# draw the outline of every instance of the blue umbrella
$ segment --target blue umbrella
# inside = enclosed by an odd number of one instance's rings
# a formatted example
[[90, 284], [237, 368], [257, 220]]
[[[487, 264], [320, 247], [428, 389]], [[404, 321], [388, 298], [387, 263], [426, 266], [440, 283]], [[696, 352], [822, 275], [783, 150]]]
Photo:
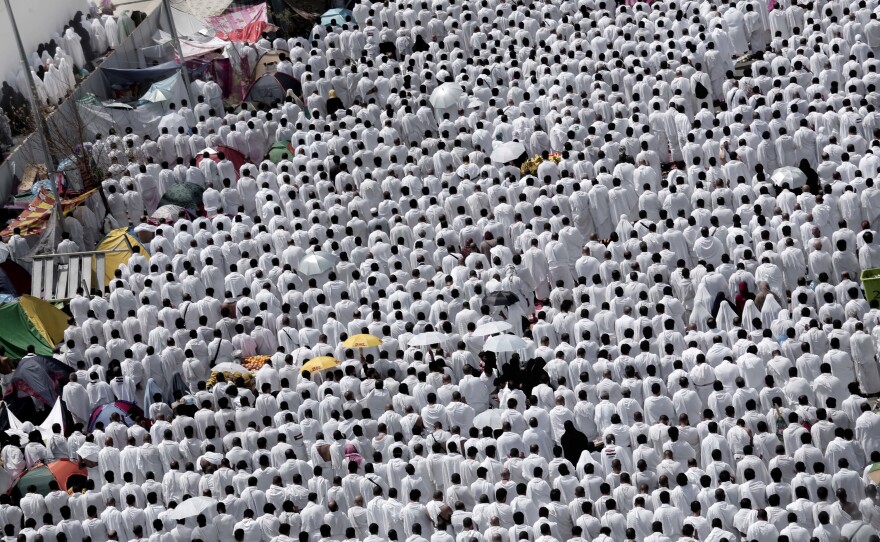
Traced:
[[333, 8], [321, 15], [321, 26], [340, 26], [354, 22], [353, 14], [350, 10], [341, 8]]

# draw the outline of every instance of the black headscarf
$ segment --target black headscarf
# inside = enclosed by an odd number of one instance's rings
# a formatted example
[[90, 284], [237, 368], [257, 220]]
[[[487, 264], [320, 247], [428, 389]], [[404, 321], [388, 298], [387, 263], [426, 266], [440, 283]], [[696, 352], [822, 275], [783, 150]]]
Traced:
[[429, 46], [421, 35], [417, 35], [412, 48], [413, 52], [425, 52], [429, 50]]
[[588, 437], [574, 426], [573, 422], [569, 420], [564, 423], [565, 431], [560, 440], [564, 457], [574, 465], [578, 463], [580, 457], [583, 451], [588, 449], [592, 444]]
[[4, 81], [2, 87], [0, 98], [0, 105], [8, 118], [10, 122], [10, 127], [14, 135], [25, 133], [28, 131], [28, 120], [30, 113], [29, 105], [22, 93]]
[[82, 16], [82, 12], [77, 12], [70, 22], [70, 26], [81, 39], [81, 45], [86, 62], [89, 63], [93, 60], [95, 56], [92, 50], [90, 34], [84, 27], [80, 20]]
[[807, 159], [802, 159], [798, 167], [806, 176], [806, 185], [810, 187], [812, 193], [817, 194], [821, 193], [821, 185], [818, 173], [812, 167]]

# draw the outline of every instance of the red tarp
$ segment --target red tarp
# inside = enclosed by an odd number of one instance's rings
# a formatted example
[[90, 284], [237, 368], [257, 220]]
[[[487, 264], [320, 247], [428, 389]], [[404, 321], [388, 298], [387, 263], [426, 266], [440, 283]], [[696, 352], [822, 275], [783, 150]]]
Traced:
[[[219, 152], [223, 152], [226, 159], [234, 164], [236, 176], [236, 181], [239, 177], [240, 173], [240, 169], [247, 161], [246, 157], [238, 151], [230, 147], [224, 146], [217, 146], [214, 150], [218, 152], [210, 154], [210, 159], [219, 163], [220, 159], [218, 155]], [[196, 157], [197, 165], [204, 159], [203, 153], [201, 153]]]

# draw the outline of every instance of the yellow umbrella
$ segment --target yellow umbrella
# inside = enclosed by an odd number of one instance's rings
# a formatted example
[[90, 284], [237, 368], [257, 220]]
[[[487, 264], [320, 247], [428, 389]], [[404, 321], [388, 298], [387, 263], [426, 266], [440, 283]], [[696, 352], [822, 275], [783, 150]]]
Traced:
[[371, 334], [359, 334], [351, 337], [342, 343], [345, 348], [365, 348], [378, 346], [382, 344], [381, 339]]
[[322, 356], [313, 359], [302, 366], [301, 372], [307, 371], [313, 373], [323, 370], [329, 369], [337, 366], [341, 363], [334, 358], [329, 356]]

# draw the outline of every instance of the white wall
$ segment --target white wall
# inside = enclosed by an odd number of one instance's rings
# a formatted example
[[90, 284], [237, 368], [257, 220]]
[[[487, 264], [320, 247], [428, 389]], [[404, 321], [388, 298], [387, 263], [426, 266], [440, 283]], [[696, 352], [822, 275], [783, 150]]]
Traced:
[[[39, 43], [48, 42], [55, 33], [60, 33], [64, 26], [77, 11], [88, 12], [88, 0], [10, 0], [18, 28], [27, 54], [35, 51]], [[8, 14], [4, 4], [0, 0], [0, 62], [0, 81], [7, 80], [11, 82], [20, 66], [20, 58]]]

